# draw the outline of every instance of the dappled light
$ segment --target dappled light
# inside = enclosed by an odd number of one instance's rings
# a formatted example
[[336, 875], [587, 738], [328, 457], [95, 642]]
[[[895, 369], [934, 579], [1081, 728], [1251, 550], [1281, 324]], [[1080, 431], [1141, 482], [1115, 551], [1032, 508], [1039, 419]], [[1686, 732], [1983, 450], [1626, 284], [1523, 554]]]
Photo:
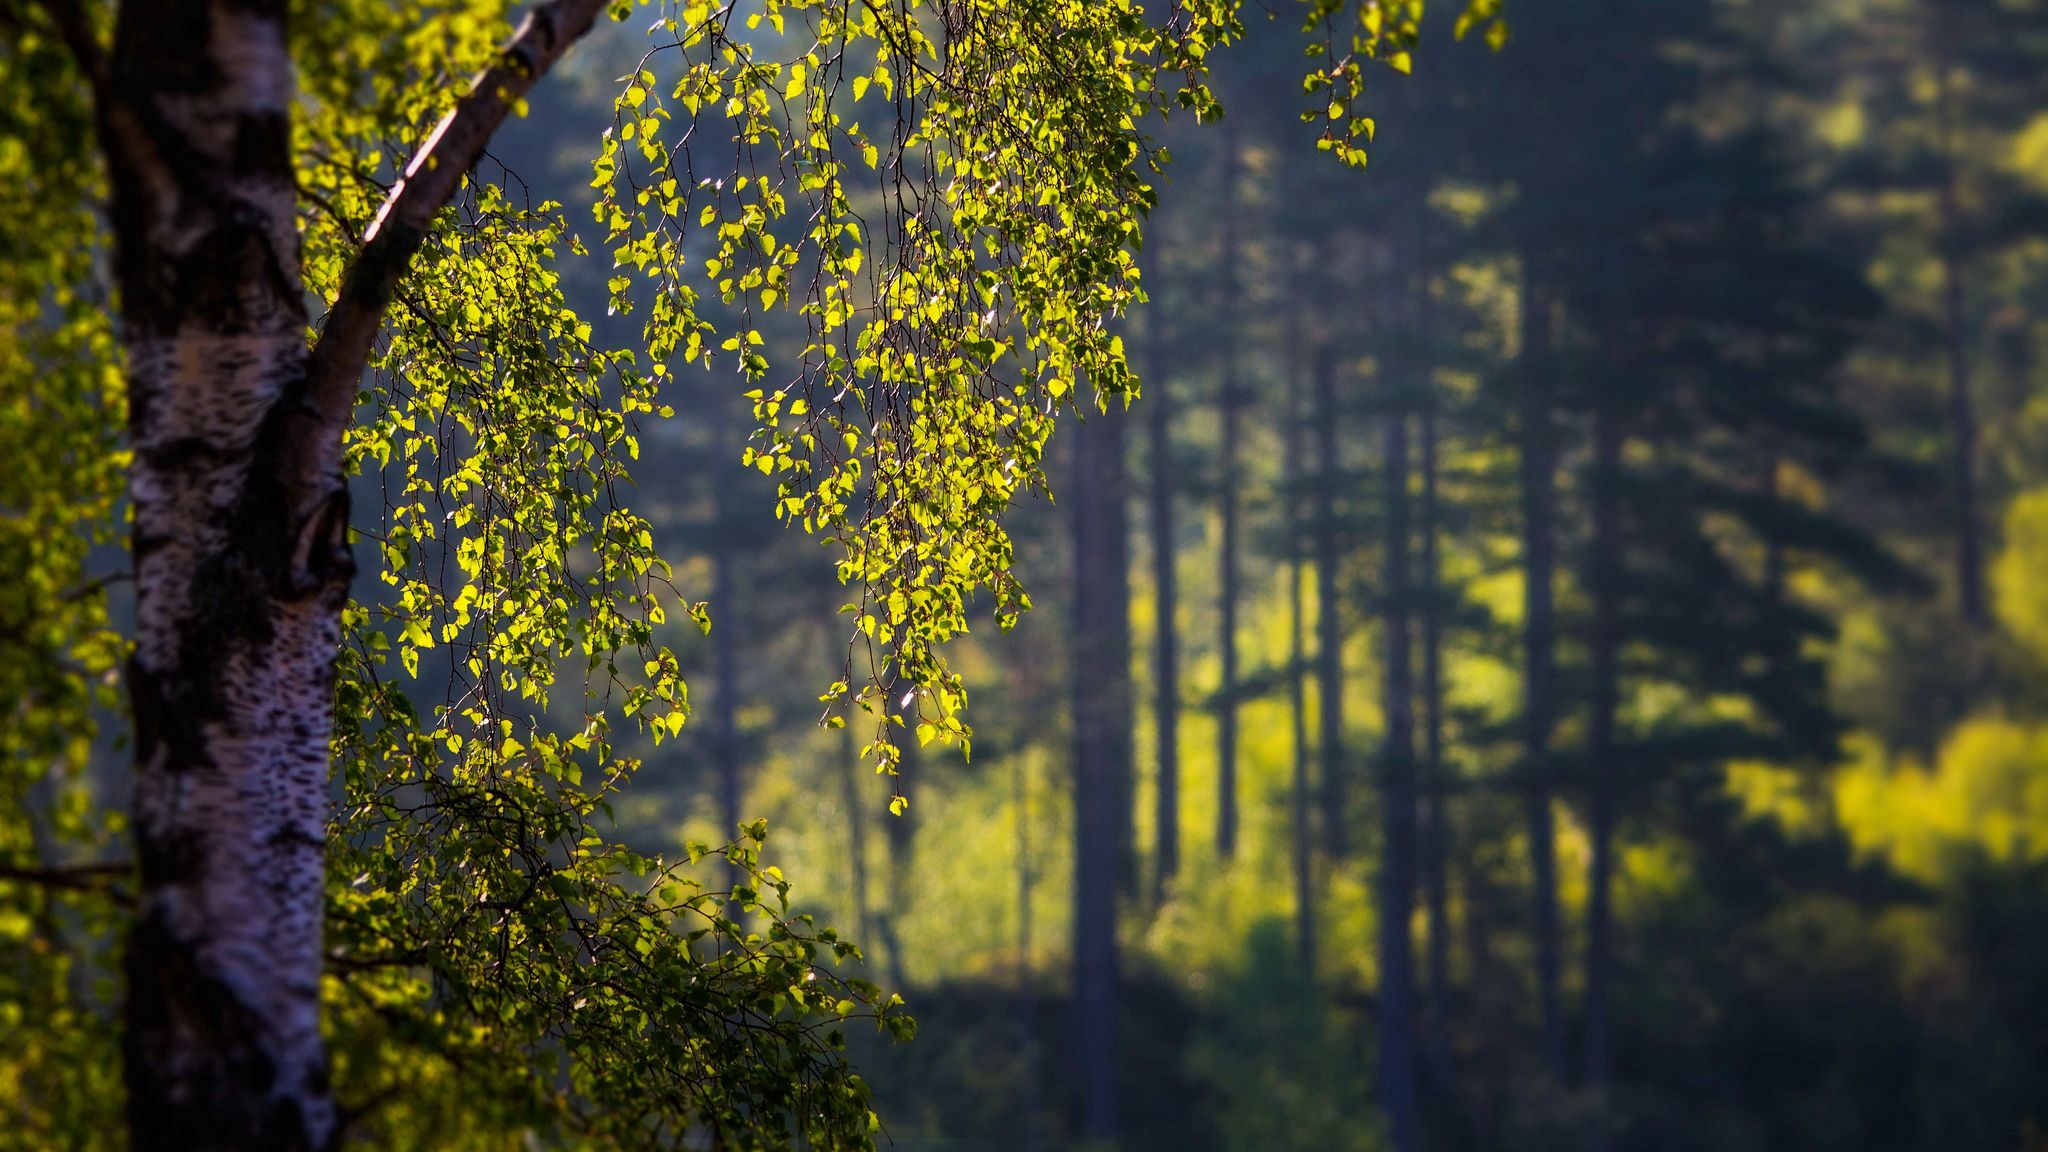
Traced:
[[2048, 0], [1301, 0], [539, 0], [0, 1], [0, 1149], [329, 1152], [345, 1149], [900, 1149], [904, 1152], [2042, 1152], [2048, 1129]]

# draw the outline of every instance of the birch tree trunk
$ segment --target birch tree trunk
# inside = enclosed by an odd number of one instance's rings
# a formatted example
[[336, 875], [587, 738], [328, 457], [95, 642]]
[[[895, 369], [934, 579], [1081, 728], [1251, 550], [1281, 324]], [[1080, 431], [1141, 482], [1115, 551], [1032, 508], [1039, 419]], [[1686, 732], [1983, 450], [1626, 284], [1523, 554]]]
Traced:
[[110, 182], [121, 339], [127, 356], [136, 618], [128, 684], [134, 717], [134, 838], [141, 876], [138, 909], [126, 950], [125, 1068], [134, 1149], [310, 1150], [331, 1146], [337, 1127], [319, 1015], [329, 752], [340, 615], [353, 574], [341, 442], [384, 307], [421, 240], [507, 112], [595, 18], [597, 2], [564, 0], [537, 9], [448, 117], [393, 191], [313, 349], [309, 349], [290, 120], [296, 86], [281, 0], [228, 4], [189, 0], [122, 4], [110, 58], [100, 47], [82, 10], [57, 0], [50, 6], [93, 89]]
[[137, 617], [128, 684], [134, 715], [134, 831], [143, 894], [126, 953], [129, 1116], [137, 1148], [320, 1148], [336, 1127], [319, 1024], [327, 765], [339, 616], [354, 569], [346, 546], [347, 494], [338, 461], [312, 472], [290, 457], [291, 439], [305, 412], [308, 352], [289, 126], [293, 85], [281, 2], [222, 8], [190, 3], [153, 7], [124, 4], [111, 73], [121, 101], [149, 128], [147, 155], [111, 148], [123, 342], [128, 359]]

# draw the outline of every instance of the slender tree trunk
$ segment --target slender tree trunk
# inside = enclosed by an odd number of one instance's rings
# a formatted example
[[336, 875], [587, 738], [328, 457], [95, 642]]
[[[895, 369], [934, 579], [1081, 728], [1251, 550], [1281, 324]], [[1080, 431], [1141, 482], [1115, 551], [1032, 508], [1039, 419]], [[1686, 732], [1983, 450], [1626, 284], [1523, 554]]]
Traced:
[[1155, 863], [1151, 905], [1161, 907], [1180, 864], [1180, 782], [1178, 736], [1180, 709], [1177, 618], [1177, 542], [1175, 532], [1175, 506], [1169, 354], [1170, 338], [1162, 305], [1156, 305], [1147, 315], [1148, 366], [1152, 377], [1146, 381], [1144, 402], [1150, 406], [1148, 425], [1150, 466], [1149, 515], [1155, 604], [1154, 701], [1157, 775], [1155, 797]]
[[1465, 962], [1468, 985], [1475, 1001], [1492, 994], [1485, 979], [1493, 969], [1489, 916], [1496, 907], [1494, 891], [1480, 861], [1468, 842], [1467, 850], [1455, 857], [1465, 909], [1463, 921]]
[[1033, 927], [1031, 902], [1034, 883], [1033, 848], [1030, 833], [1030, 780], [1026, 753], [1020, 750], [1012, 754], [1012, 785], [1015, 810], [1017, 902], [1018, 906], [1017, 977], [1027, 1035], [1032, 1032], [1033, 1016], [1031, 1007]]
[[[887, 958], [887, 976], [893, 988], [907, 989], [906, 952], [901, 939], [901, 924], [908, 907], [908, 878], [913, 871], [917, 834], [918, 808], [907, 804], [885, 822], [885, 842], [887, 849], [885, 908], [879, 919], [878, 934], [884, 945]], [[920, 770], [922, 756], [915, 739], [903, 741], [894, 784], [898, 795], [907, 797], [913, 793]]]
[[1442, 605], [1439, 544], [1437, 404], [1434, 383], [1427, 380], [1419, 418], [1421, 490], [1420, 513], [1420, 617], [1423, 735], [1423, 762], [1426, 784], [1423, 878], [1428, 921], [1426, 966], [1429, 1057], [1434, 1078], [1440, 1086], [1450, 1083], [1449, 953], [1452, 930], [1449, 913], [1448, 866], [1453, 832], [1450, 824], [1448, 771], [1443, 754]]
[[1382, 623], [1385, 656], [1384, 673], [1385, 742], [1382, 764], [1382, 855], [1379, 878], [1379, 916], [1380, 1014], [1378, 1038], [1381, 1103], [1387, 1114], [1392, 1145], [1396, 1152], [1414, 1152], [1420, 1146], [1416, 1094], [1412, 927], [1417, 838], [1412, 686], [1409, 471], [1407, 415], [1397, 403], [1383, 416], [1385, 530]]
[[1013, 803], [1016, 813], [1016, 870], [1018, 913], [1017, 962], [1018, 1018], [1025, 1051], [1024, 1095], [1023, 1108], [1028, 1123], [1028, 1147], [1039, 1147], [1042, 1104], [1037, 1013], [1032, 957], [1033, 940], [1032, 897], [1035, 877], [1033, 868], [1034, 852], [1031, 836], [1031, 780], [1028, 754], [1021, 750], [1012, 754]]
[[[1765, 540], [1760, 592], [1771, 619], [1777, 620], [1787, 608], [1788, 557], [1786, 546], [1773, 536]], [[1776, 625], [1767, 635], [1765, 649], [1766, 675], [1773, 684], [1785, 684], [1797, 654], [1799, 640], [1796, 632]], [[1760, 493], [1774, 504], [1781, 496], [1780, 472], [1782, 460], [1775, 450], [1767, 450], [1759, 483]]]
[[1336, 501], [1339, 472], [1334, 359], [1328, 346], [1317, 349], [1314, 373], [1314, 412], [1317, 474], [1314, 505], [1314, 543], [1317, 597], [1320, 782], [1323, 845], [1332, 858], [1342, 858], [1348, 851], [1344, 722], [1342, 628], [1339, 601], [1339, 548]]
[[842, 739], [838, 759], [842, 802], [846, 809], [850, 859], [850, 901], [855, 939], [865, 947], [870, 940], [871, 914], [867, 865], [866, 807], [860, 786], [861, 758], [853, 726], [840, 728]]
[[1524, 781], [1529, 851], [1533, 876], [1533, 926], [1537, 963], [1537, 983], [1544, 1058], [1552, 1075], [1562, 1077], [1565, 1071], [1565, 1042], [1560, 1003], [1561, 950], [1550, 743], [1555, 721], [1554, 617], [1553, 605], [1555, 470], [1549, 303], [1533, 270], [1526, 270], [1522, 296], [1523, 370], [1519, 373], [1524, 572]]
[[[737, 642], [741, 617], [739, 560], [735, 548], [736, 526], [734, 485], [724, 475], [713, 480], [711, 517], [707, 527], [711, 580], [712, 699], [709, 720], [709, 750], [716, 781], [720, 825], [715, 843], [722, 843], [740, 835], [744, 800], [743, 759], [737, 720], [740, 691]], [[720, 446], [736, 442], [734, 412], [726, 395], [715, 392], [705, 398], [710, 435]], [[728, 892], [744, 884], [745, 871], [737, 864], [727, 860], [724, 868]], [[744, 915], [740, 901], [729, 901], [725, 915], [737, 921]]]
[[1120, 850], [1130, 818], [1131, 711], [1129, 601], [1124, 447], [1126, 414], [1120, 407], [1090, 415], [1076, 432], [1076, 466], [1073, 486], [1074, 608], [1072, 667], [1073, 767], [1076, 814], [1074, 988], [1078, 1066], [1083, 1088], [1083, 1132], [1090, 1139], [1112, 1140], [1116, 1131], [1117, 893], [1126, 887], [1128, 859]]
[[[1030, 880], [1030, 780], [1024, 766], [1024, 754], [1017, 752], [1013, 757], [1017, 764], [1012, 766], [1010, 784], [1018, 813], [1018, 990], [1030, 999]], [[1027, 1008], [1023, 1018], [1030, 1022], [1030, 1012]]]
[[[1762, 590], [1767, 603], [1774, 610], [1783, 607], [1787, 590], [1788, 565], [1787, 550], [1776, 537], [1765, 540], [1765, 553], [1762, 577]], [[1782, 483], [1783, 459], [1777, 450], [1768, 447], [1760, 471], [1758, 489], [1768, 502], [1775, 503], [1782, 498]]]
[[1315, 972], [1315, 903], [1313, 867], [1313, 805], [1306, 695], [1306, 634], [1305, 575], [1301, 544], [1302, 519], [1298, 511], [1302, 493], [1302, 336], [1299, 315], [1305, 300], [1290, 301], [1285, 342], [1286, 405], [1283, 454], [1283, 495], [1285, 523], [1285, 557], [1288, 570], [1290, 646], [1288, 679], [1293, 755], [1291, 791], [1292, 863], [1294, 873], [1297, 953], [1304, 974], [1312, 980]]
[[[719, 843], [737, 836], [742, 818], [743, 791], [741, 753], [737, 726], [738, 680], [736, 642], [738, 616], [736, 561], [729, 538], [730, 525], [726, 517], [728, 492], [719, 492], [719, 522], [712, 527], [715, 534], [711, 550], [712, 572], [712, 606], [717, 615], [712, 631], [713, 663], [713, 703], [710, 735], [718, 789], [721, 826]], [[739, 866], [728, 861], [726, 868], [729, 890], [741, 885], [744, 875]], [[728, 907], [728, 915], [738, 917], [740, 910], [737, 902]]]
[[1616, 803], [1615, 723], [1619, 699], [1620, 592], [1622, 539], [1619, 505], [1623, 438], [1619, 419], [1608, 402], [1600, 404], [1594, 415], [1593, 526], [1591, 585], [1594, 607], [1589, 645], [1592, 663], [1591, 712], [1588, 731], [1591, 859], [1589, 881], [1585, 975], [1584, 1081], [1595, 1094], [1605, 1094], [1611, 1078], [1610, 1017], [1609, 1013], [1612, 964], [1612, 890]]
[[394, 188], [330, 312], [318, 346], [309, 350], [290, 119], [296, 97], [284, 4], [268, 0], [226, 5], [174, 0], [120, 5], [110, 59], [78, 6], [52, 5], [94, 95], [109, 176], [122, 340], [127, 357], [136, 617], [128, 684], [134, 719], [134, 835], [142, 886], [126, 953], [125, 1065], [131, 1145], [136, 1149], [308, 1150], [329, 1147], [338, 1128], [320, 1029], [325, 826], [339, 616], [353, 575], [342, 448], [360, 378], [391, 293], [438, 212], [514, 104], [592, 22], [598, 3], [564, 0], [536, 10]]
[[1512, 1028], [1513, 994], [1507, 991], [1512, 974], [1503, 972], [1493, 951], [1490, 932], [1501, 902], [1477, 849], [1494, 834], [1488, 815], [1490, 797], [1474, 797], [1470, 805], [1475, 814], [1461, 851], [1452, 859], [1463, 907], [1461, 922], [1467, 995], [1470, 1002], [1466, 1023], [1471, 1036], [1469, 1054], [1456, 1081], [1456, 1106], [1468, 1122], [1474, 1152], [1502, 1148], [1503, 1101], [1508, 1095], [1506, 1066], [1512, 1054], [1512, 1038], [1503, 1035]]
[[1951, 464], [1957, 535], [1956, 571], [1960, 609], [1966, 623], [1978, 629], [1988, 625], [1989, 613], [1984, 574], [1982, 527], [1976, 468], [1978, 432], [1969, 361], [1965, 279], [1954, 128], [1953, 86], [1945, 60], [1940, 73], [1940, 126], [1944, 167], [1939, 199], [1945, 352], [1947, 357]]
[[1235, 853], [1240, 823], [1237, 772], [1239, 692], [1238, 676], [1239, 534], [1239, 463], [1240, 409], [1244, 403], [1236, 363], [1236, 316], [1239, 305], [1237, 216], [1238, 144], [1232, 122], [1226, 121], [1223, 136], [1221, 247], [1218, 274], [1220, 305], [1217, 311], [1220, 368], [1219, 399], [1221, 426], [1218, 491], [1221, 537], [1219, 551], [1219, 636], [1221, 672], [1218, 694], [1218, 807], [1216, 842], [1219, 855], [1228, 860]]
[[909, 799], [916, 794], [923, 771], [923, 749], [913, 737], [904, 739], [903, 733], [915, 733], [916, 715], [905, 715], [905, 727], [897, 729], [898, 754], [889, 819], [884, 822], [886, 869], [882, 911], [878, 917], [878, 937], [885, 944], [887, 981], [896, 989], [908, 989], [907, 950], [902, 941], [901, 926], [909, 907], [909, 878], [914, 872], [921, 809]]

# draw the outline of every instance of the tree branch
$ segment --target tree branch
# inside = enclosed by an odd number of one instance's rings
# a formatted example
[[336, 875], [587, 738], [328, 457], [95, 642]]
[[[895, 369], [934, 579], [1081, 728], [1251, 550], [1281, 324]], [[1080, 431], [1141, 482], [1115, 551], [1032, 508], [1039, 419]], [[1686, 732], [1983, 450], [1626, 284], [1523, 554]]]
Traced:
[[366, 232], [362, 249], [349, 269], [312, 354], [306, 400], [312, 420], [300, 421], [298, 450], [285, 456], [313, 486], [335, 471], [341, 449], [341, 433], [352, 417], [357, 386], [396, 286], [428, 234], [439, 211], [452, 201], [463, 179], [517, 103], [578, 39], [589, 31], [605, 0], [548, 0], [531, 11], [502, 50], [498, 62], [483, 72], [417, 151]]
[[126, 862], [108, 862], [53, 866], [16, 866], [0, 863], [0, 883], [23, 883], [56, 890], [102, 893], [125, 905], [131, 898], [116, 885], [134, 875], [134, 866]]

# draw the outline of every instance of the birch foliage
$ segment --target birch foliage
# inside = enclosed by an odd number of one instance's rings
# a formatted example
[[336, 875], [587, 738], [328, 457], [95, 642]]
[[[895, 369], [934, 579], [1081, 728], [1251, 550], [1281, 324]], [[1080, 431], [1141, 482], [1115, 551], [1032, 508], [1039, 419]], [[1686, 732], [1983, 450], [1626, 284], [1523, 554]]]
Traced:
[[[488, 157], [466, 176], [392, 292], [342, 447], [357, 497], [352, 538], [366, 573], [342, 617], [328, 860], [326, 1010], [344, 1138], [390, 1147], [503, 1147], [516, 1131], [588, 1146], [870, 1147], [879, 1124], [841, 1049], [848, 1026], [913, 1032], [898, 1000], [841, 969], [858, 949], [792, 908], [758, 823], [669, 859], [630, 849], [609, 830], [611, 801], [690, 714], [674, 645], [713, 622], [660, 554], [632, 499], [641, 436], [672, 415], [672, 384], [685, 373], [723, 376], [751, 397], [757, 427], [737, 464], [778, 478], [774, 516], [831, 541], [847, 596], [844, 667], [821, 676], [823, 723], [861, 725], [868, 761], [891, 772], [901, 739], [967, 741], [964, 686], [944, 653], [979, 610], [1005, 628], [1028, 606], [1001, 513], [1021, 494], [1044, 486], [1047, 438], [1080, 397], [1122, 405], [1138, 390], [1113, 322], [1143, 298], [1135, 258], [1166, 155], [1146, 134], [1158, 114], [1221, 115], [1205, 83], [1210, 56], [1241, 31], [1232, 0], [1187, 0], [1166, 10], [1128, 0], [760, 0], [660, 2], [610, 13], [649, 28], [646, 58], [622, 81], [593, 165], [594, 220], [534, 200]], [[83, 784], [97, 721], [115, 706], [118, 595], [94, 552], [120, 525], [123, 399], [85, 65], [64, 33], [110, 23], [101, 5], [0, 3], [0, 332], [0, 559], [9, 574], [0, 608], [0, 1027], [31, 1039], [0, 1055], [0, 1098], [14, 1122], [0, 1144], [114, 1146], [102, 1117], [115, 1063], [103, 942], [120, 918], [119, 823]], [[294, 9], [290, 33], [300, 92], [292, 122], [305, 279], [317, 338], [389, 199], [472, 75], [497, 62], [513, 11], [498, 1], [323, 0]], [[1306, 118], [1327, 118], [1326, 148], [1361, 164], [1365, 62], [1406, 69], [1420, 4], [1314, 2]], [[562, 292], [561, 262], [586, 254], [611, 263], [610, 307], [639, 321], [634, 347], [607, 347]], [[1496, 6], [1478, 2], [1469, 18], [1498, 29]]]

